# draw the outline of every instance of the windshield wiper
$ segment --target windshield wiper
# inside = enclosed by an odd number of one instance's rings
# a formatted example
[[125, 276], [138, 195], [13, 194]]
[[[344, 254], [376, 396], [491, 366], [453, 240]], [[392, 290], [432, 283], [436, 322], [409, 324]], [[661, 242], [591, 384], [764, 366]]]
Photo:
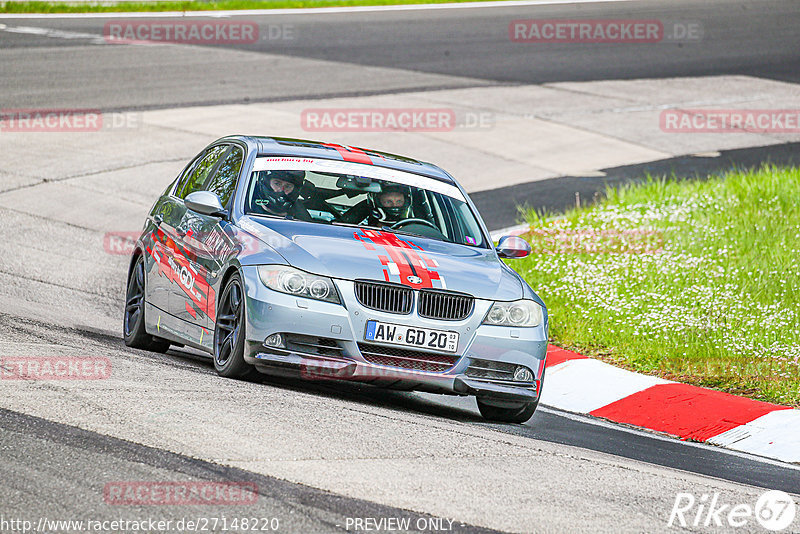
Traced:
[[388, 232], [414, 236], [426, 238], [433, 238], [432, 237], [412, 232], [399, 229], [395, 229], [385, 225], [380, 227], [380, 229]]
[[387, 226], [382, 226], [381, 229], [387, 231], [398, 234], [407, 235], [429, 239], [436, 240], [448, 243], [453, 243], [446, 238], [441, 238], [436, 236], [426, 235], [421, 234], [408, 231], [400, 229], [393, 229]]
[[354, 223], [347, 223], [339, 221], [333, 220], [328, 222], [330, 223], [329, 224], [337, 226], [349, 227], [358, 228], [375, 228], [373, 227], [364, 226]]
[[428, 239], [432, 239], [450, 243], [451, 241], [434, 236], [425, 235], [400, 229], [394, 229], [385, 225], [380, 226], [366, 225], [361, 225], [353, 223], [346, 223], [339, 221], [331, 221], [330, 224], [338, 226], [379, 230], [397, 234], [408, 235]]

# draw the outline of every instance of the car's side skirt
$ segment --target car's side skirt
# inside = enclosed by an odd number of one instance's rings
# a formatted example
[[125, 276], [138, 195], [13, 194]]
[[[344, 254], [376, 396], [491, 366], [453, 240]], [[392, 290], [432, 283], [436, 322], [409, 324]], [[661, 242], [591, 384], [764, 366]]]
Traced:
[[176, 317], [146, 302], [145, 316], [146, 320], [145, 325], [148, 334], [196, 348], [213, 354], [213, 330], [209, 330]]

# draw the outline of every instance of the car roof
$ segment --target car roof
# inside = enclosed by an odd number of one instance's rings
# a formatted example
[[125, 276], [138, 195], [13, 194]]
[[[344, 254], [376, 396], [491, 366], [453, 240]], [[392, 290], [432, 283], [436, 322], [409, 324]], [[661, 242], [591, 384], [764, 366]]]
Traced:
[[339, 160], [374, 165], [423, 175], [450, 184], [455, 184], [454, 179], [438, 166], [407, 157], [375, 150], [310, 140], [276, 137], [234, 135], [223, 139], [238, 139], [250, 145], [251, 149], [257, 150], [259, 156], [273, 155], [306, 157]]

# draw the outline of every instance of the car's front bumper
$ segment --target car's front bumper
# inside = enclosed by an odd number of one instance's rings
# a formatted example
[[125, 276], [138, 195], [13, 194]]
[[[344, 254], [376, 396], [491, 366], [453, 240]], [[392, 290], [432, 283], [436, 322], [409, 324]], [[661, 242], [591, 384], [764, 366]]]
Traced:
[[[265, 373], [298, 375], [311, 380], [347, 380], [372, 383], [383, 387], [485, 397], [498, 401], [529, 402], [538, 399], [545, 362], [547, 335], [544, 324], [531, 328], [515, 328], [480, 325], [492, 302], [476, 300], [474, 312], [464, 321], [445, 321], [422, 318], [414, 313], [407, 315], [390, 314], [363, 307], [355, 297], [352, 281], [335, 280], [342, 301], [341, 305], [295, 297], [268, 289], [260, 281], [255, 267], [243, 267], [246, 284], [246, 361]], [[392, 323], [459, 332], [459, 342], [452, 366], [440, 372], [378, 364], [367, 360], [362, 354], [359, 343], [364, 343], [366, 322], [371, 319]], [[508, 378], [507, 370], [526, 366], [535, 378], [529, 382], [520, 382]], [[263, 341], [275, 332], [298, 341], [281, 347], [268, 347]], [[421, 352], [408, 349], [412, 355], [436, 357], [447, 353]], [[506, 370], [494, 373], [486, 368]], [[379, 344], [376, 348], [397, 346]]]

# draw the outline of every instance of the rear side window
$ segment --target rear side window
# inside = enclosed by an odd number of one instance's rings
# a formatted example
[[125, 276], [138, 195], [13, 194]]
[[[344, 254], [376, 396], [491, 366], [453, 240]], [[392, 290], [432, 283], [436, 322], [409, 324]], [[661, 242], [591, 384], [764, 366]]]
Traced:
[[229, 147], [229, 145], [218, 145], [208, 150], [206, 154], [196, 166], [189, 177], [176, 192], [176, 196], [182, 199], [191, 193], [202, 189], [210, 173], [219, 159]]
[[244, 153], [242, 149], [237, 146], [233, 146], [227, 156], [222, 161], [207, 187], [207, 190], [216, 193], [219, 197], [223, 206], [226, 206], [236, 186], [236, 182], [242, 165]]

